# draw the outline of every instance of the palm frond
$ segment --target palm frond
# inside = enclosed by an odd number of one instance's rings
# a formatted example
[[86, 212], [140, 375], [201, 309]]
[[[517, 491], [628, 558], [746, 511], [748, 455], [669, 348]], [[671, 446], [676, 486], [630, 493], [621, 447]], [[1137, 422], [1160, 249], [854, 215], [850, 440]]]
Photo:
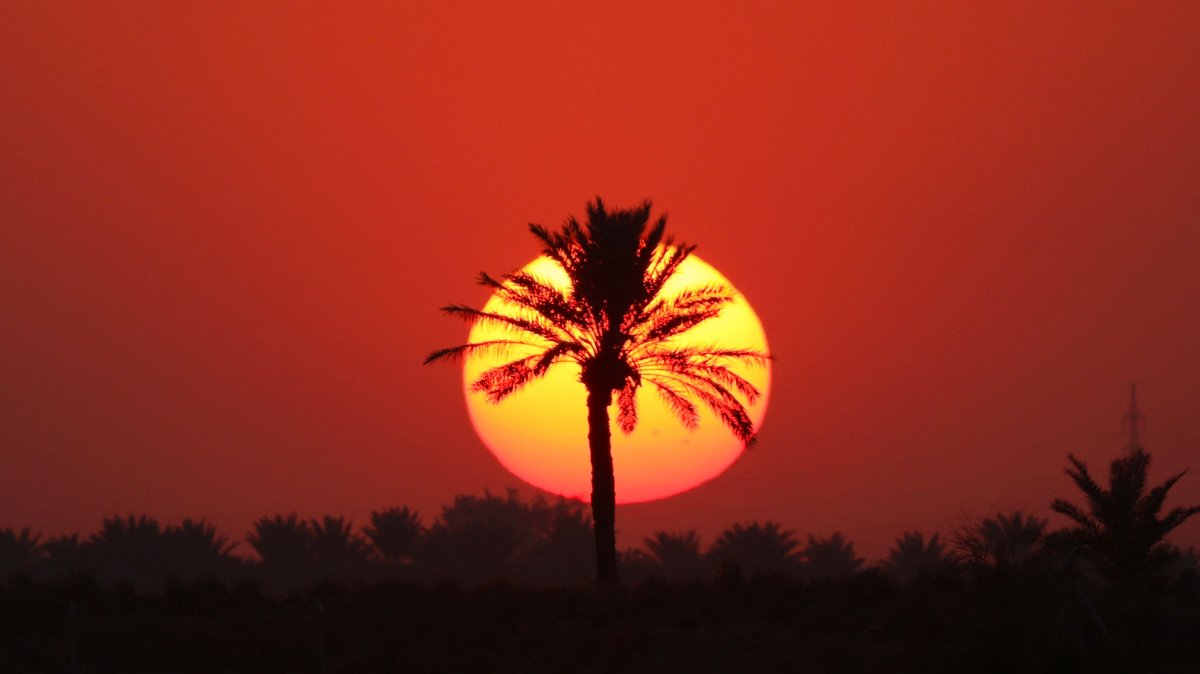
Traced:
[[556, 342], [570, 339], [570, 335], [561, 329], [551, 324], [539, 320], [510, 315], [497, 312], [480, 310], [462, 305], [449, 305], [442, 308], [443, 312], [462, 319], [473, 324], [478, 323], [496, 325], [501, 327], [535, 335], [552, 342]]
[[532, 342], [520, 340], [487, 340], [489, 341], [470, 343], [435, 351], [425, 358], [424, 365], [443, 359], [456, 361], [471, 355], [492, 353], [502, 355], [515, 347], [539, 347], [544, 348], [545, 344], [541, 345]]
[[618, 424], [622, 431], [627, 435], [635, 431], [638, 419], [636, 400], [636, 394], [638, 386], [635, 380], [627, 378], [625, 386], [621, 390], [618, 396]]

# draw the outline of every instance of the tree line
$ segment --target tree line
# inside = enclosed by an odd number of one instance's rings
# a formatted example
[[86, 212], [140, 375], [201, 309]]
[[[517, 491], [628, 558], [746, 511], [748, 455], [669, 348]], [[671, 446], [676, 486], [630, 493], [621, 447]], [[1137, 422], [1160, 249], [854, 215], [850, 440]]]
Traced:
[[1153, 486], [1148, 479], [1150, 455], [1135, 447], [1114, 460], [1103, 483], [1073, 457], [1067, 471], [1083, 498], [1054, 500], [1050, 506], [1070, 523], [1054, 529], [1047, 520], [1024, 512], [995, 513], [941, 534], [903, 533], [882, 560], [867, 564], [844, 535], [800, 536], [776, 522], [736, 522], [707, 544], [694, 532], [659, 532], [618, 556], [623, 586], [595, 586], [591, 523], [583, 503], [519, 499], [515, 493], [459, 496], [428, 524], [411, 508], [380, 509], [358, 528], [343, 517], [260, 517], [244, 541], [232, 542], [203, 519], [164, 525], [146, 516], [111, 517], [86, 539], [75, 534], [42, 541], [27, 529], [0, 531], [0, 669], [16, 671], [366, 671], [388, 661], [407, 671], [616, 671], [652, 661], [657, 671], [1096, 671], [1194, 671], [1200, 660], [1200, 579], [1195, 551], [1171, 545], [1165, 536], [1199, 508], [1165, 508], [1168, 493], [1180, 475]]
[[[169, 577], [189, 582], [205, 578], [255, 580], [272, 592], [295, 592], [325, 579], [343, 583], [371, 582], [389, 578], [429, 582], [450, 579], [469, 585], [504, 579], [536, 585], [579, 585], [592, 579], [592, 524], [585, 504], [568, 500], [520, 499], [513, 490], [502, 496], [484, 492], [483, 496], [459, 495], [428, 526], [417, 511], [401, 506], [372, 512], [360, 529], [341, 515], [304, 519], [294, 514], [258, 518], [244, 541], [232, 541], [203, 519], [164, 525], [146, 515], [105, 518], [97, 532], [85, 538], [76, 533], [43, 540], [28, 529], [0, 529], [0, 572], [53, 581], [89, 574], [106, 583], [127, 583], [142, 591], [157, 591]], [[1163, 510], [1166, 495], [1179, 476], [1153, 488], [1146, 483], [1150, 455], [1139, 449], [1113, 461], [1108, 486], [1100, 485], [1076, 458], [1068, 472], [1087, 499], [1082, 507], [1058, 498], [1051, 507], [1071, 519], [1068, 527], [1052, 530], [1047, 520], [1023, 512], [997, 513], [944, 534], [910, 531], [899, 536], [885, 558], [871, 565], [856, 553], [853, 542], [841, 534], [801, 537], [775, 521], [734, 523], [707, 545], [695, 531], [656, 533], [618, 556], [622, 572], [633, 583], [653, 576], [672, 581], [704, 581], [731, 575], [776, 575], [803, 580], [842, 579], [870, 569], [904, 585], [926, 578], [971, 578], [1007, 574], [1030, 566], [1047, 565], [1094, 580], [1117, 580], [1196, 569], [1195, 549], [1182, 550], [1167, 542], [1165, 536], [1200, 508]]]

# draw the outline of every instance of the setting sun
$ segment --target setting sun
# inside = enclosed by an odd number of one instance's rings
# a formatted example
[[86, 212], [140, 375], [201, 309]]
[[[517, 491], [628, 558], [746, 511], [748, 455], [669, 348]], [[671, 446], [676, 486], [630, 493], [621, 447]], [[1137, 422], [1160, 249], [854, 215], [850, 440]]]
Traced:
[[[502, 354], [489, 353], [473, 355], [464, 364], [464, 386], [472, 423], [487, 446], [510, 472], [535, 486], [563, 496], [587, 500], [591, 490], [587, 430], [586, 392], [577, 365], [565, 363], [550, 369], [546, 376], [496, 404], [489, 403], [486, 394], [469, 389], [482, 372], [522, 353], [515, 351]], [[616, 428], [616, 403], [610, 410], [617, 503], [633, 503], [663, 498], [682, 492], [718, 476], [740, 456], [744, 446], [708, 409], [701, 409], [698, 427], [694, 431], [685, 428], [649, 386], [638, 389], [638, 427], [628, 436]], [[734, 290], [734, 299], [718, 315], [675, 338], [680, 345], [700, 345], [768, 351], [763, 326], [745, 298]], [[684, 289], [713, 284], [733, 285], [711, 266], [692, 254], [664, 287], [662, 295], [669, 297]], [[762, 391], [762, 397], [746, 408], [757, 429], [766, 411], [770, 376], [769, 367], [734, 363], [729, 367]], [[563, 270], [544, 256], [528, 264], [524, 270], [564, 289], [569, 283]], [[473, 327], [469, 341], [474, 343], [511, 337], [510, 331], [481, 322]], [[483, 311], [501, 310], [504, 301], [493, 295]]]

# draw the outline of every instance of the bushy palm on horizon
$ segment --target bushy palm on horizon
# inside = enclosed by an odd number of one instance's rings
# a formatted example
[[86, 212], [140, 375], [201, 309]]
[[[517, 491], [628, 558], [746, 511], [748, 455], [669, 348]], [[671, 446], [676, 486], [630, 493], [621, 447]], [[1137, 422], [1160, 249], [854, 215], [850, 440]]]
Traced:
[[701, 538], [693, 529], [682, 533], [657, 532], [652, 536], [644, 539], [644, 546], [654, 560], [656, 571], [667, 578], [686, 580], [698, 579], [706, 575], [707, 565], [702, 549]]
[[1101, 486], [1091, 475], [1085, 463], [1071, 454], [1068, 458], [1073, 466], [1065, 471], [1086, 498], [1086, 507], [1081, 507], [1062, 499], [1055, 499], [1050, 506], [1053, 510], [1070, 518], [1076, 526], [1066, 532], [1070, 540], [1099, 557], [1107, 566], [1108, 573], [1115, 579], [1127, 578], [1168, 562], [1175, 552], [1165, 540], [1166, 535], [1192, 516], [1200, 512], [1200, 507], [1175, 508], [1163, 514], [1163, 506], [1170, 490], [1187, 471], [1174, 475], [1158, 486], [1148, 489], [1148, 471], [1151, 456], [1139, 446], [1111, 463], [1107, 487]]
[[4, 575], [19, 569], [28, 572], [39, 559], [41, 551], [40, 534], [33, 534], [29, 528], [25, 526], [19, 532], [11, 528], [0, 529], [0, 581]]
[[162, 533], [164, 562], [169, 574], [185, 579], [225, 577], [236, 568], [240, 560], [232, 554], [238, 542], [230, 542], [228, 538], [218, 534], [215, 527], [203, 519], [196, 521], [186, 518], [179, 525], [166, 525]]
[[425, 363], [486, 352], [504, 353], [516, 348], [533, 351], [484, 372], [470, 387], [496, 403], [547, 373], [555, 364], [572, 363], [580, 369], [580, 380], [587, 390], [587, 410], [597, 581], [607, 584], [616, 581], [615, 495], [609, 409], [616, 395], [618, 428], [629, 434], [637, 425], [636, 393], [643, 384], [652, 387], [688, 429], [695, 427], [699, 418], [698, 403], [713, 411], [738, 439], [750, 444], [756, 430], [739, 396], [752, 404], [761, 394], [753, 385], [728, 367], [735, 362], [762, 364], [769, 355], [749, 349], [680, 346], [674, 339], [714, 316], [734, 298], [729, 288], [713, 285], [687, 289], [670, 298], [659, 294], [694, 248], [665, 237], [666, 217], [661, 215], [650, 225], [650, 201], [637, 208], [608, 211], [599, 198], [586, 206], [586, 223], [569, 218], [558, 233], [536, 224], [529, 228], [544, 247], [542, 253], [565, 272], [570, 286], [565, 290], [523, 270], [499, 280], [482, 273], [479, 280], [506, 303], [503, 311], [486, 311], [459, 305], [444, 306], [444, 311], [473, 323], [500, 326], [510, 331], [512, 338], [472, 343], [432, 352]]
[[717, 568], [732, 563], [750, 575], [795, 574], [799, 571], [801, 559], [797, 551], [799, 544], [792, 531], [783, 529], [777, 522], [769, 521], [763, 523], [753, 522], [745, 524], [736, 523], [721, 533], [707, 553]]
[[401, 563], [411, 561], [414, 550], [424, 533], [420, 515], [406, 506], [389, 508], [382, 511], [371, 512], [370, 523], [363, 528], [363, 532], [370, 544], [383, 560], [392, 563]]
[[97, 565], [97, 570], [103, 579], [131, 582], [143, 589], [148, 589], [164, 576], [165, 566], [162, 530], [157, 520], [146, 515], [136, 516], [132, 514], [124, 518], [117, 516], [103, 519], [100, 530], [89, 539]]
[[86, 540], [82, 540], [77, 532], [53, 537], [40, 545], [44, 557], [43, 561], [46, 573], [51, 579], [62, 579], [72, 577], [90, 570], [93, 565], [93, 553], [91, 544]]
[[823, 539], [812, 535], [807, 536], [807, 545], [801, 550], [802, 570], [804, 577], [812, 579], [840, 579], [852, 576], [861, 569], [864, 560], [856, 555], [853, 543], [838, 531]]
[[255, 551], [264, 565], [280, 567], [300, 566], [311, 556], [312, 532], [307, 522], [298, 518], [297, 513], [292, 513], [286, 517], [278, 514], [273, 517], [262, 516], [253, 524], [254, 530], [246, 536], [246, 540]]
[[518, 498], [515, 490], [509, 490], [504, 498], [485, 491], [483, 496], [459, 495], [442, 512], [426, 534], [419, 561], [423, 573], [436, 579], [440, 576], [456, 578], [469, 584], [513, 577], [521, 557], [538, 545], [547, 523], [547, 513], [542, 501], [526, 504]]
[[977, 570], [988, 569], [1003, 577], [1010, 569], [1028, 564], [1038, 558], [1044, 550], [1048, 521], [1020, 511], [1015, 511], [1009, 514], [999, 513], [962, 528], [956, 532], [953, 541], [961, 558]]
[[898, 537], [881, 566], [882, 571], [897, 583], [903, 585], [911, 584], [922, 576], [935, 576], [954, 567], [954, 559], [936, 533], [926, 539], [920, 531], [909, 531]]

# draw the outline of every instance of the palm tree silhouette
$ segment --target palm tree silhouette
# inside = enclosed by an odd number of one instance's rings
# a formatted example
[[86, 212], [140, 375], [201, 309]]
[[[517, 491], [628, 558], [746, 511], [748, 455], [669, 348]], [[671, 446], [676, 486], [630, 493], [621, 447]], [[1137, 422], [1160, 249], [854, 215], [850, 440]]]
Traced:
[[295, 590], [305, 582], [311, 570], [313, 557], [312, 546], [312, 532], [307, 523], [294, 513], [288, 516], [276, 515], [272, 518], [264, 516], [254, 523], [254, 530], [245, 539], [260, 557], [262, 567], [266, 574], [267, 585], [275, 589], [286, 591]]
[[721, 533], [708, 552], [709, 558], [719, 566], [733, 563], [752, 575], [795, 574], [799, 569], [801, 559], [795, 550], [799, 544], [792, 531], [782, 529], [778, 523], [769, 521], [762, 524], [755, 522], [744, 525], [736, 523]]
[[85, 540], [81, 540], [78, 533], [70, 533], [51, 538], [40, 546], [44, 557], [43, 561], [46, 574], [50, 579], [59, 580], [74, 577], [91, 569], [93, 560], [92, 544]]
[[660, 291], [694, 249], [665, 236], [666, 216], [660, 216], [650, 225], [650, 201], [635, 208], [608, 211], [599, 198], [586, 206], [587, 220], [584, 225], [570, 216], [559, 233], [533, 223], [529, 228], [544, 247], [543, 254], [566, 272], [570, 285], [565, 291], [523, 270], [499, 280], [482, 273], [479, 280], [506, 303], [506, 310], [486, 311], [459, 305], [444, 306], [444, 312], [471, 322], [505, 327], [514, 334], [511, 339], [485, 341], [434, 351], [425, 363], [483, 352], [502, 352], [518, 345], [535, 351], [484, 372], [471, 386], [495, 404], [545, 373], [555, 364], [571, 362], [580, 368], [580, 380], [587, 390], [587, 411], [597, 579], [602, 585], [616, 582], [615, 494], [609, 409], [616, 394], [618, 427], [628, 435], [637, 425], [636, 393], [642, 384], [649, 384], [689, 429], [698, 422], [697, 401], [713, 411], [738, 439], [750, 444], [756, 432], [739, 396], [751, 404], [761, 395], [755, 387], [728, 367], [735, 362], [762, 364], [770, 355], [749, 349], [680, 346], [674, 339], [720, 312], [733, 298], [731, 289], [716, 284], [688, 289], [673, 297], [662, 297]]
[[136, 517], [132, 514], [125, 518], [117, 516], [103, 520], [100, 531], [93, 535], [90, 540], [100, 575], [106, 580], [128, 582], [143, 590], [149, 590], [160, 584], [166, 569], [164, 555], [165, 547], [161, 528], [156, 519], [142, 515]]
[[1162, 515], [1164, 503], [1169, 491], [1185, 473], [1179, 473], [1156, 487], [1147, 489], [1150, 455], [1139, 446], [1111, 463], [1108, 488], [1102, 487], [1090, 474], [1086, 465], [1072, 454], [1068, 456], [1073, 467], [1065, 470], [1087, 499], [1087, 510], [1063, 499], [1055, 499], [1050, 506], [1053, 510], [1070, 518], [1077, 525], [1066, 533], [1076, 543], [1097, 555], [1107, 566], [1108, 573], [1115, 579], [1127, 578], [1168, 563], [1175, 552], [1165, 541], [1165, 536], [1192, 516], [1200, 512], [1200, 507], [1176, 508]]
[[424, 532], [420, 515], [406, 506], [402, 508], [389, 508], [385, 510], [372, 512], [370, 516], [370, 523], [363, 528], [363, 532], [372, 547], [384, 561], [394, 565], [410, 561], [414, 550]]
[[910, 585], [922, 576], [933, 576], [949, 570], [953, 567], [954, 562], [937, 533], [927, 539], [919, 531], [910, 531], [897, 538], [882, 566], [882, 571], [900, 585]]
[[452, 504], [444, 507], [440, 517], [427, 532], [416, 563], [424, 575], [436, 581], [450, 576], [464, 583], [481, 583], [503, 578], [512, 578], [523, 557], [540, 543], [548, 512], [536, 502], [530, 505], [521, 501], [514, 490], [510, 490], [505, 498], [486, 491], [482, 497], [458, 495]]
[[30, 528], [26, 527], [19, 532], [10, 528], [0, 529], [0, 582], [4, 576], [13, 571], [19, 570], [30, 572], [40, 557], [41, 549], [39, 543], [40, 535], [31, 533]]
[[801, 552], [803, 576], [812, 579], [838, 579], [850, 577], [859, 571], [865, 560], [856, 556], [853, 543], [837, 531], [826, 538], [819, 538], [809, 535], [806, 546]]
[[164, 562], [169, 573], [182, 579], [193, 580], [204, 578], [226, 578], [235, 571], [239, 561], [232, 553], [237, 544], [229, 542], [228, 538], [217, 534], [215, 527], [204, 520], [195, 521], [186, 518], [178, 525], [168, 525], [163, 531]]
[[1040, 557], [1045, 547], [1047, 520], [1018, 511], [1008, 514], [999, 513], [957, 531], [954, 537], [954, 543], [960, 555], [977, 572], [985, 571], [994, 574], [996, 578], [1003, 579], [1011, 568], [1027, 565]]
[[655, 563], [656, 571], [666, 578], [681, 580], [696, 580], [705, 575], [707, 565], [702, 550], [701, 539], [695, 531], [690, 530], [684, 533], [657, 532], [654, 536], [645, 538], [644, 545]]
[[311, 534], [311, 546], [319, 577], [346, 581], [358, 578], [362, 574], [367, 563], [369, 546], [361, 537], [354, 533], [352, 524], [346, 517], [325, 515], [321, 518], [311, 520], [309, 527]]

